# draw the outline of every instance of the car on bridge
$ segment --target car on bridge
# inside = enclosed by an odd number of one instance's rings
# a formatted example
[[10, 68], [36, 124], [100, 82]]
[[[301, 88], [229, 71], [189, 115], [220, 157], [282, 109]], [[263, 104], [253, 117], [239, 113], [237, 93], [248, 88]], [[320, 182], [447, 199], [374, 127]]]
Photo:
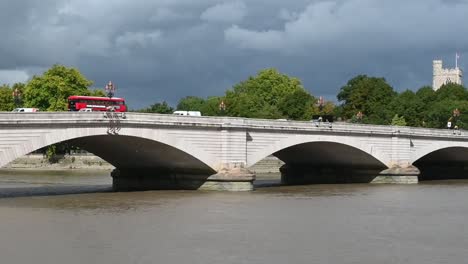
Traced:
[[172, 113], [175, 115], [190, 116], [201, 116], [201, 112], [199, 111], [176, 111]]
[[37, 108], [15, 108], [15, 109], [11, 111], [13, 112], [37, 112], [40, 110]]

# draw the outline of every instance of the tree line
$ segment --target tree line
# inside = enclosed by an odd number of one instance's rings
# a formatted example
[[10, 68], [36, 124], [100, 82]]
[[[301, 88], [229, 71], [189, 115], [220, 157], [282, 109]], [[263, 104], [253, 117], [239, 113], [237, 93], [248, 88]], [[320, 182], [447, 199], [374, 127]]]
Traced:
[[227, 90], [224, 96], [203, 98], [194, 96], [182, 97], [174, 109], [164, 101], [156, 103], [146, 108], [137, 110], [141, 112], [164, 113], [171, 113], [175, 110], [201, 111], [203, 115], [212, 116], [226, 116], [275, 119], [310, 120], [313, 116], [326, 115], [333, 115], [336, 119], [347, 122], [371, 124], [408, 126], [434, 128], [445, 128], [449, 120], [454, 128], [454, 126], [467, 128], [468, 116], [463, 114], [468, 112], [468, 92], [464, 86], [448, 82], [436, 91], [429, 86], [423, 86], [416, 91], [408, 90], [398, 93], [384, 78], [372, 77], [365, 75], [358, 75], [347, 82], [339, 91], [337, 95], [337, 104], [330, 101], [323, 101], [306, 90], [299, 79], [290, 77], [279, 72], [275, 69], [266, 69]]
[[[356, 122], [368, 124], [395, 125], [435, 128], [445, 128], [448, 121], [461, 128], [467, 127], [468, 119], [465, 114], [468, 110], [468, 92], [464, 86], [451, 83], [446, 84], [436, 91], [429, 86], [423, 86], [415, 91], [407, 90], [399, 93], [383, 78], [358, 75], [347, 82], [337, 93], [337, 103], [321, 100], [309, 92], [298, 78], [291, 77], [274, 69], [264, 69], [227, 89], [224, 95], [204, 98], [196, 96], [187, 96], [180, 99], [174, 108], [162, 99], [145, 108], [131, 110], [137, 112], [169, 114], [176, 110], [199, 111], [206, 116], [225, 116], [274, 119], [309, 120], [316, 115], [333, 115], [336, 119], [348, 122]], [[67, 98], [71, 95], [84, 95], [105, 96], [103, 89], [91, 89], [93, 83], [81, 74], [78, 69], [56, 64], [41, 75], [35, 76], [26, 83], [17, 83], [11, 86], [7, 85], [0, 86], [0, 111], [10, 111], [19, 104], [24, 107], [35, 107], [45, 111], [67, 111]]]

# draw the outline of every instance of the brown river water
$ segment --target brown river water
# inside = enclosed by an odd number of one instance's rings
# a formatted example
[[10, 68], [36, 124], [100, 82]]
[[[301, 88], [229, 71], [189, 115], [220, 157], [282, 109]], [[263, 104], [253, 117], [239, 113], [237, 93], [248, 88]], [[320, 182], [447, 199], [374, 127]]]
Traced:
[[155, 191], [116, 193], [110, 191], [111, 181], [108, 172], [18, 171], [0, 170], [0, 263], [12, 264], [99, 263], [105, 264], [128, 263], [279, 263], [358, 263], [363, 264], [406, 263], [468, 263], [468, 181], [436, 181], [415, 185], [380, 185], [360, 184], [338, 185], [280, 186], [265, 177], [258, 181], [256, 191], [238, 193], [187, 191]]

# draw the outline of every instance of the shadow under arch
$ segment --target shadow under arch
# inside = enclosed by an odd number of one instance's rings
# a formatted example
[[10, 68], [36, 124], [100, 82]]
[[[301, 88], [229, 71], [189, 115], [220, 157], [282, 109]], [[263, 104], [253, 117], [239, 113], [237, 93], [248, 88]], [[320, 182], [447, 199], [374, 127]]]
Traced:
[[207, 180], [212, 175], [217, 172], [206, 164], [195, 157], [181, 150], [163, 143], [143, 138], [131, 136], [120, 136], [91, 136], [74, 139], [67, 141], [73, 145], [79, 147], [92, 153], [100, 157], [116, 167], [111, 174], [113, 181], [113, 189], [119, 191], [149, 190], [168, 189], [199, 189]]
[[468, 147], [447, 147], [433, 151], [421, 157], [417, 160], [412, 164], [420, 170], [419, 181], [432, 180], [455, 179], [468, 179]]
[[192, 171], [210, 173], [216, 172], [211, 167], [195, 157], [181, 150], [163, 143], [149, 139], [131, 136], [125, 136], [121, 135], [117, 136], [99, 135], [94, 136], [89, 136], [68, 140], [67, 142], [94, 154], [105, 160], [117, 168], [161, 168], [176, 171]]
[[371, 155], [355, 147], [340, 143], [324, 141], [318, 141], [294, 145], [271, 154], [285, 163], [280, 169], [282, 181], [287, 184], [329, 183], [370, 183], [382, 171], [388, 168], [386, 165]]
[[326, 142], [346, 145], [355, 149], [361, 150], [361, 151], [370, 155], [382, 163], [385, 164], [391, 160], [388, 154], [383, 151], [380, 147], [370, 143], [368, 141], [353, 137], [338, 137], [330, 135], [310, 135], [302, 134], [304, 135], [286, 136], [277, 140], [272, 144], [268, 144], [256, 151], [252, 151], [248, 156], [248, 161], [247, 163], [249, 167], [255, 164], [266, 157], [275, 153], [298, 145], [312, 143]]

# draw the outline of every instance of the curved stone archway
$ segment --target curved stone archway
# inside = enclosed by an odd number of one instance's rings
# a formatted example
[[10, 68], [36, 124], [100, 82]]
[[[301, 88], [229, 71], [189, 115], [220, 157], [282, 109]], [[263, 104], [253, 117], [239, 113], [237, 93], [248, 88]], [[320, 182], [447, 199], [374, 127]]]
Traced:
[[416, 163], [423, 158], [431, 154], [440, 150], [452, 148], [468, 148], [468, 142], [463, 142], [443, 141], [435, 141], [422, 148], [419, 148], [416, 152], [412, 154], [411, 158], [411, 162], [412, 164]]
[[[264, 158], [273, 154], [292, 147], [307, 144], [317, 143], [330, 144], [330, 146], [348, 146], [347, 150], [355, 149], [357, 153], [365, 153], [366, 155], [359, 154], [360, 157], [372, 157], [378, 163], [386, 165], [390, 163], [391, 159], [389, 155], [380, 149], [380, 147], [365, 139], [346, 137], [342, 137], [322, 135], [286, 135], [270, 142], [266, 142], [261, 146], [257, 146], [255, 151], [249, 152], [247, 158], [248, 162], [247, 165], [251, 166]], [[349, 158], [355, 160], [356, 157], [350, 155]], [[326, 148], [322, 148], [322, 150], [326, 150]]]
[[[176, 138], [166, 131], [156, 129], [134, 128], [126, 128], [125, 131], [118, 135], [108, 135], [107, 128], [92, 128], [76, 129], [74, 128], [38, 130], [30, 130], [28, 135], [19, 137], [15, 138], [15, 131], [11, 131], [12, 136], [9, 140], [9, 148], [3, 148], [0, 154], [0, 167], [4, 166], [15, 159], [41, 148], [64, 141], [73, 141], [79, 146], [99, 156], [117, 167], [122, 166], [127, 167], [131, 165], [127, 161], [132, 160], [132, 157], [139, 157], [133, 161], [140, 165], [150, 164], [149, 160], [156, 160], [153, 158], [145, 157], [145, 153], [137, 152], [144, 148], [147, 155], [155, 155], [156, 152], [150, 152], [150, 146], [154, 147], [159, 150], [159, 157], [163, 159], [171, 168], [181, 166], [193, 167], [195, 169], [215, 171], [216, 157], [206, 152], [182, 138]], [[161, 165], [162, 163], [153, 163], [153, 165]]]
[[428, 180], [457, 179], [468, 179], [468, 147], [454, 146], [450, 146], [434, 150], [419, 158], [412, 164], [420, 170], [420, 174], [419, 178], [421, 181]]

